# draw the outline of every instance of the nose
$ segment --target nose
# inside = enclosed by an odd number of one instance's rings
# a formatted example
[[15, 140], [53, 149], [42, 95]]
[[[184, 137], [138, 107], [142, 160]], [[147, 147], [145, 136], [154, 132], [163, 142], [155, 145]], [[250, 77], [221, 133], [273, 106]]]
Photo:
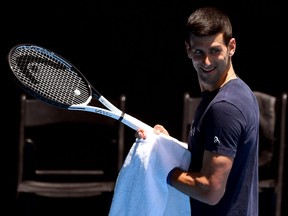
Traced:
[[210, 59], [208, 55], [203, 55], [203, 59], [202, 62], [206, 65], [210, 65], [211, 61], [210, 63]]

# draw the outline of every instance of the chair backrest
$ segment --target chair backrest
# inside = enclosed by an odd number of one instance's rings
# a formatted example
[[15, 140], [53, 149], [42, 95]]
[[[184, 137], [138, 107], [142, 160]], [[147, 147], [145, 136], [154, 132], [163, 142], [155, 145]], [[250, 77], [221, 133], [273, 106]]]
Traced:
[[185, 94], [184, 92], [183, 105], [183, 111], [182, 128], [182, 132], [181, 139], [183, 142], [187, 142], [188, 135], [192, 121], [194, 117], [196, 109], [199, 103], [200, 103], [201, 97], [191, 97], [189, 93], [187, 91]]
[[285, 157], [286, 133], [287, 92], [284, 92], [278, 97], [263, 92], [253, 91], [258, 101], [260, 112], [260, 120], [259, 143], [259, 188], [260, 194], [266, 190], [273, 191], [272, 198], [269, 200], [275, 200], [275, 202], [270, 203], [270, 209], [266, 203], [263, 203], [261, 198], [259, 205], [264, 207], [260, 208], [264, 216], [267, 212], [272, 211], [271, 214], [277, 216], [281, 216], [283, 188], [284, 167]]
[[[124, 142], [124, 125], [114, 119], [110, 118], [90, 112], [66, 110], [54, 107], [34, 98], [30, 98], [24, 94], [21, 97], [21, 109], [20, 120], [19, 143], [18, 185], [25, 180], [58, 181], [82, 181], [87, 180], [92, 181], [115, 180], [121, 167], [123, 162]], [[126, 97], [122, 94], [119, 99], [109, 101], [125, 112]], [[101, 106], [100, 102], [94, 100], [93, 105]]]

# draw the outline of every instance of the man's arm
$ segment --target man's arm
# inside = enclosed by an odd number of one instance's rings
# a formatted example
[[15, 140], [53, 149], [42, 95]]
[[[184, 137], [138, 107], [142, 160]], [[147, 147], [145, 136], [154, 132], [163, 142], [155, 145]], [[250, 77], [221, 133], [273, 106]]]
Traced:
[[203, 165], [202, 170], [198, 173], [194, 173], [185, 171], [178, 169], [173, 170], [170, 176], [170, 184], [177, 189], [191, 197], [207, 204], [214, 205], [218, 203], [224, 194], [225, 192], [227, 180], [233, 163], [233, 158], [217, 154], [207, 151], [204, 152]]

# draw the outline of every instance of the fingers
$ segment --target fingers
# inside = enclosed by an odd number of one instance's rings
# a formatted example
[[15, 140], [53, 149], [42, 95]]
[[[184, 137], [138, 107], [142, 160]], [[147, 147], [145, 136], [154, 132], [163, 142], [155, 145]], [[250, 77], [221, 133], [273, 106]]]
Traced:
[[169, 134], [167, 130], [161, 125], [158, 124], [154, 126], [154, 132], [159, 135], [161, 133], [162, 133], [169, 136]]
[[[169, 134], [167, 130], [161, 125], [158, 124], [154, 126], [154, 133], [158, 135], [161, 133], [169, 136]], [[136, 131], [135, 136], [136, 138], [145, 139], [146, 139], [146, 133], [144, 129], [140, 129]]]
[[135, 136], [136, 138], [145, 139], [146, 138], [146, 134], [144, 130], [142, 129], [140, 129], [136, 131]]

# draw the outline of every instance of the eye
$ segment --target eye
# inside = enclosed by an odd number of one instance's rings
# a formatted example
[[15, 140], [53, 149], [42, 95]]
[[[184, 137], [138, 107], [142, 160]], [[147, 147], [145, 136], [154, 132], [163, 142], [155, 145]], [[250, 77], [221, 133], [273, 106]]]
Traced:
[[212, 54], [217, 54], [221, 52], [222, 51], [218, 48], [213, 48], [209, 50], [209, 53]]
[[193, 52], [193, 56], [199, 56], [203, 55], [203, 51], [199, 50], [194, 50]]

